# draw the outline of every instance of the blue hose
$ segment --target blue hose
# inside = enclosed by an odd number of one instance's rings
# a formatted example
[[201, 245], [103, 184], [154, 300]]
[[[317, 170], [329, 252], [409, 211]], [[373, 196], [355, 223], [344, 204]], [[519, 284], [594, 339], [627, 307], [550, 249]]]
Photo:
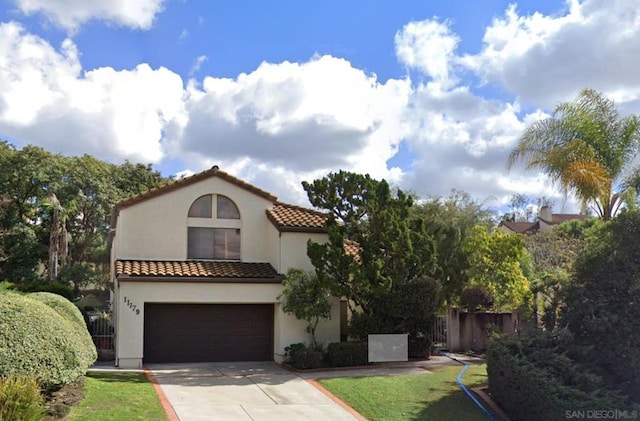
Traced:
[[463, 369], [458, 373], [457, 378], [457, 383], [465, 393], [472, 401], [476, 406], [484, 412], [491, 421], [496, 421], [496, 419], [476, 398], [468, 389], [462, 382], [462, 378], [469, 365], [443, 352], [439, 352], [444, 356], [458, 363], [463, 365]]

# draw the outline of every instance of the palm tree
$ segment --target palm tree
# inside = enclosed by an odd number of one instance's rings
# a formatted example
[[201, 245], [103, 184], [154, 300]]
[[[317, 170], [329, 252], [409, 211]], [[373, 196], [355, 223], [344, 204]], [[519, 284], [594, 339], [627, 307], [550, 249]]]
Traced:
[[637, 153], [640, 142], [640, 118], [635, 115], [621, 117], [613, 101], [597, 91], [590, 89], [583, 89], [575, 101], [561, 103], [555, 109], [552, 117], [540, 120], [529, 126], [522, 135], [517, 146], [510, 154], [508, 161], [509, 170], [518, 161], [523, 161], [528, 169], [540, 170], [548, 175], [554, 184], [559, 185], [566, 195], [570, 190], [585, 204], [591, 204], [598, 215], [605, 220], [611, 219], [623, 203], [625, 191], [634, 188], [634, 198], [640, 186], [640, 172], [633, 172], [625, 178], [626, 172]]

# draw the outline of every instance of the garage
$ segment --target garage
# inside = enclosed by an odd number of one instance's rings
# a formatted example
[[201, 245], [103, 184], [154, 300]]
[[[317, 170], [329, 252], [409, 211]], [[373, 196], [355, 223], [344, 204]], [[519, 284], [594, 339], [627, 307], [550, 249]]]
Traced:
[[264, 361], [273, 359], [273, 315], [274, 309], [272, 304], [188, 304], [144, 303], [144, 355], [143, 359], [145, 363], [239, 361]]

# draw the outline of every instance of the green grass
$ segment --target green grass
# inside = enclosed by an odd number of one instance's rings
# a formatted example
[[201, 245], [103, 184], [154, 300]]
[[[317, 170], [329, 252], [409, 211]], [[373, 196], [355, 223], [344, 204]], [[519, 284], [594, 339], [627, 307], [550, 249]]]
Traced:
[[156, 420], [168, 420], [152, 385], [143, 373], [115, 373], [91, 372], [85, 379], [85, 399], [77, 406], [72, 409], [66, 420], [99, 420], [103, 421]]
[[[393, 421], [398, 420], [442, 420], [461, 421], [488, 420], [487, 416], [465, 395], [456, 382], [456, 377], [463, 366], [449, 366], [436, 369], [431, 374], [329, 379], [320, 380], [321, 385], [369, 420]], [[469, 388], [487, 385], [486, 364], [470, 366], [464, 375], [463, 382]]]

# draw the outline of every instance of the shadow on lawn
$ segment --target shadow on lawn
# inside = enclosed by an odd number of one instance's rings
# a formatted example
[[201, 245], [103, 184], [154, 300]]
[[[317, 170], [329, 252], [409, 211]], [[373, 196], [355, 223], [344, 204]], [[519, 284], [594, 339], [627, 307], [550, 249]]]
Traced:
[[86, 377], [90, 378], [104, 382], [113, 383], [150, 383], [145, 374], [143, 373], [123, 373], [101, 372], [90, 372], [86, 374]]
[[[459, 386], [456, 380], [444, 382], [444, 385], [452, 390], [439, 399], [434, 401], [423, 401], [424, 407], [419, 413], [409, 419], [416, 421], [423, 420], [431, 420], [472, 421], [476, 420], [481, 421], [489, 419], [487, 415], [479, 408], [478, 408]], [[486, 384], [486, 377], [479, 373], [466, 373], [463, 377], [463, 382], [468, 389], [482, 386]], [[427, 388], [424, 393], [434, 393], [441, 392], [441, 390]], [[477, 395], [476, 397], [486, 408], [490, 410]], [[496, 416], [497, 421], [501, 419]]]

